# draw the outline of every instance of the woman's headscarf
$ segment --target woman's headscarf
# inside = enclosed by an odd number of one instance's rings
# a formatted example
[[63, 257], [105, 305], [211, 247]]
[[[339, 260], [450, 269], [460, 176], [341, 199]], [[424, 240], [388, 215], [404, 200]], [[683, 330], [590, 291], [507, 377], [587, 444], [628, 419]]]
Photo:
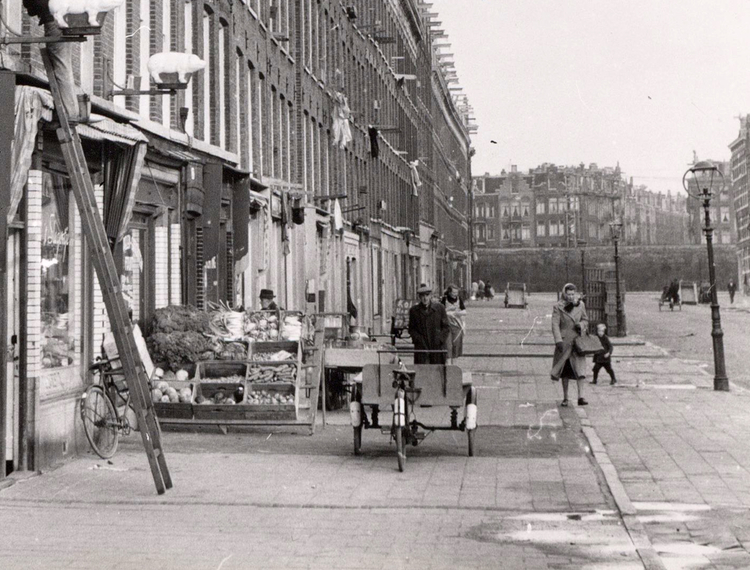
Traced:
[[572, 302], [570, 302], [565, 298], [565, 294], [567, 290], [571, 289], [575, 292], [577, 292], [577, 288], [575, 284], [571, 283], [566, 283], [563, 288], [560, 300], [561, 305], [568, 311], [572, 310], [572, 308], [580, 303], [580, 296]]

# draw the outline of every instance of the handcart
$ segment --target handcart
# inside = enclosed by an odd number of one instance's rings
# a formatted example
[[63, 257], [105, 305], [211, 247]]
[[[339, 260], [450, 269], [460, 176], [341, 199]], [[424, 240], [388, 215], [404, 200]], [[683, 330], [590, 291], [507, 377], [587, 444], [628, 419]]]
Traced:
[[[352, 384], [352, 399], [350, 406], [355, 455], [360, 455], [362, 447], [362, 434], [364, 429], [375, 429], [387, 434], [395, 444], [399, 471], [404, 471], [406, 459], [406, 447], [410, 444], [415, 447], [432, 432], [440, 430], [466, 431], [468, 438], [468, 456], [475, 456], [475, 437], [477, 425], [477, 389], [471, 384], [468, 374], [465, 382], [461, 369], [456, 365], [422, 364], [412, 365], [407, 369], [401, 362], [386, 364], [366, 364], [363, 368], [361, 378]], [[450, 409], [449, 425], [425, 425], [417, 419], [418, 409], [444, 406]], [[379, 415], [383, 409], [393, 413], [390, 425], [381, 425]], [[465, 409], [463, 419], [459, 422], [458, 411], [461, 407]], [[365, 408], [371, 409], [369, 416]]]
[[520, 283], [508, 282], [505, 289], [504, 306], [507, 308], [511, 307], [526, 308], [528, 303], [526, 297], [526, 283]]

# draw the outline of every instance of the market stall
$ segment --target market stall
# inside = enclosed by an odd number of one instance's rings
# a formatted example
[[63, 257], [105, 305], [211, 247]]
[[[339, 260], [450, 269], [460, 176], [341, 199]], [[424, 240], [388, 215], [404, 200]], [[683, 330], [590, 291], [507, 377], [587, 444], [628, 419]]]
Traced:
[[298, 311], [235, 311], [225, 306], [213, 306], [210, 311], [201, 311], [188, 307], [172, 306], [157, 310], [147, 342], [151, 356], [157, 367], [152, 384], [152, 397], [160, 424], [210, 424], [225, 427], [231, 425], [275, 424], [279, 425], [314, 424], [320, 378], [323, 334], [317, 334], [306, 316]]

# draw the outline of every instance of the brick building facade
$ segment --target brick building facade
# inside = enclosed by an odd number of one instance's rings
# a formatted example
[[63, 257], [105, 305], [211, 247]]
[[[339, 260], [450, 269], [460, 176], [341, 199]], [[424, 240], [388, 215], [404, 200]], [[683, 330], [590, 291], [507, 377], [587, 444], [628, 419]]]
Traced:
[[729, 146], [731, 153], [729, 173], [730, 189], [735, 216], [737, 258], [739, 285], [738, 289], [743, 297], [747, 298], [750, 294], [750, 208], [749, 204], [750, 190], [750, 179], [748, 175], [748, 165], [750, 161], [750, 116], [740, 117], [740, 127], [737, 137]]
[[[233, 306], [257, 307], [260, 288], [274, 288], [280, 305], [308, 312], [347, 312], [349, 299], [358, 309], [357, 324], [375, 333], [389, 332], [395, 299], [413, 296], [420, 281], [433, 285], [436, 293], [450, 281], [465, 287], [469, 280], [470, 108], [449, 88], [456, 78], [447, 72], [432, 38], [438, 33], [426, 4], [412, 0], [273, 0], [129, 0], [108, 15], [101, 34], [73, 47], [74, 74], [82, 89], [91, 95], [93, 112], [109, 118], [97, 127], [81, 127], [102, 212], [113, 209], [106, 160], [127, 148], [144, 147], [145, 157], [130, 220], [114, 251], [124, 293], [135, 320], [145, 329], [154, 310], [171, 303], [200, 305], [221, 301]], [[82, 436], [73, 411], [85, 383], [84, 367], [96, 355], [109, 323], [91, 270], [54, 132], [50, 129], [51, 109], [45, 109], [25, 190], [27, 196], [15, 222], [13, 242], [31, 249], [13, 259], [21, 273], [31, 271], [39, 281], [39, 298], [18, 296], [8, 309], [9, 332], [19, 338], [17, 353], [22, 362], [16, 387], [0, 416], [25, 419], [6, 446], [9, 469], [41, 469], [77, 451]], [[171, 94], [119, 95], [123, 89], [149, 89], [148, 56], [165, 50], [198, 54], [206, 63], [184, 90]], [[69, 217], [69, 229], [58, 237], [71, 252], [65, 274], [65, 309], [48, 307], [53, 285], [43, 237], [31, 239], [52, 206]], [[45, 85], [38, 46], [4, 47], [3, 66], [15, 73], [16, 92]], [[27, 35], [41, 35], [41, 30], [19, 5], [5, 2], [0, 6], [7, 25]], [[53, 343], [53, 330], [65, 335], [70, 349], [63, 358], [45, 358]], [[336, 136], [344, 122], [349, 124], [351, 141]], [[21, 315], [28, 315], [29, 327], [23, 331]]]
[[688, 221], [686, 199], [678, 195], [655, 193], [642, 186], [636, 186], [626, 180], [619, 166], [600, 168], [595, 164], [575, 167], [561, 167], [549, 164], [544, 164], [525, 173], [518, 172], [514, 165], [510, 172], [502, 171], [500, 175], [485, 174], [474, 178], [473, 187], [474, 240], [478, 248], [555, 247], [571, 247], [604, 245], [611, 242], [610, 223], [615, 219], [623, 221], [622, 242], [628, 245], [678, 245], [687, 243]]

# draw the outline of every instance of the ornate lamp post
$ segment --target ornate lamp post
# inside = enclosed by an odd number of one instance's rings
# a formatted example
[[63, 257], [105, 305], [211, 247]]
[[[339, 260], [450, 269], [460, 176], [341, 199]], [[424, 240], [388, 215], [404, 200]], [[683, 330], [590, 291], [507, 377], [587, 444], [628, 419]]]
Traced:
[[[705, 227], [703, 228], [707, 244], [711, 305], [712, 333], [715, 375], [714, 380], [714, 390], [723, 391], [729, 391], [729, 382], [726, 373], [723, 339], [723, 332], [721, 327], [720, 310], [716, 285], [715, 268], [713, 249], [713, 228], [711, 224], [710, 205], [714, 190], [721, 191], [724, 185], [724, 175], [718, 167], [709, 161], [700, 161], [687, 170], [683, 177], [683, 186], [690, 197], [702, 200], [705, 216]], [[697, 189], [697, 193], [691, 191], [691, 186]]]
[[620, 337], [625, 336], [623, 311], [620, 284], [619, 261], [618, 243], [619, 241], [623, 223], [617, 219], [609, 223], [611, 236], [614, 244], [615, 276], [616, 282], [616, 313], [617, 325], [616, 336]]

